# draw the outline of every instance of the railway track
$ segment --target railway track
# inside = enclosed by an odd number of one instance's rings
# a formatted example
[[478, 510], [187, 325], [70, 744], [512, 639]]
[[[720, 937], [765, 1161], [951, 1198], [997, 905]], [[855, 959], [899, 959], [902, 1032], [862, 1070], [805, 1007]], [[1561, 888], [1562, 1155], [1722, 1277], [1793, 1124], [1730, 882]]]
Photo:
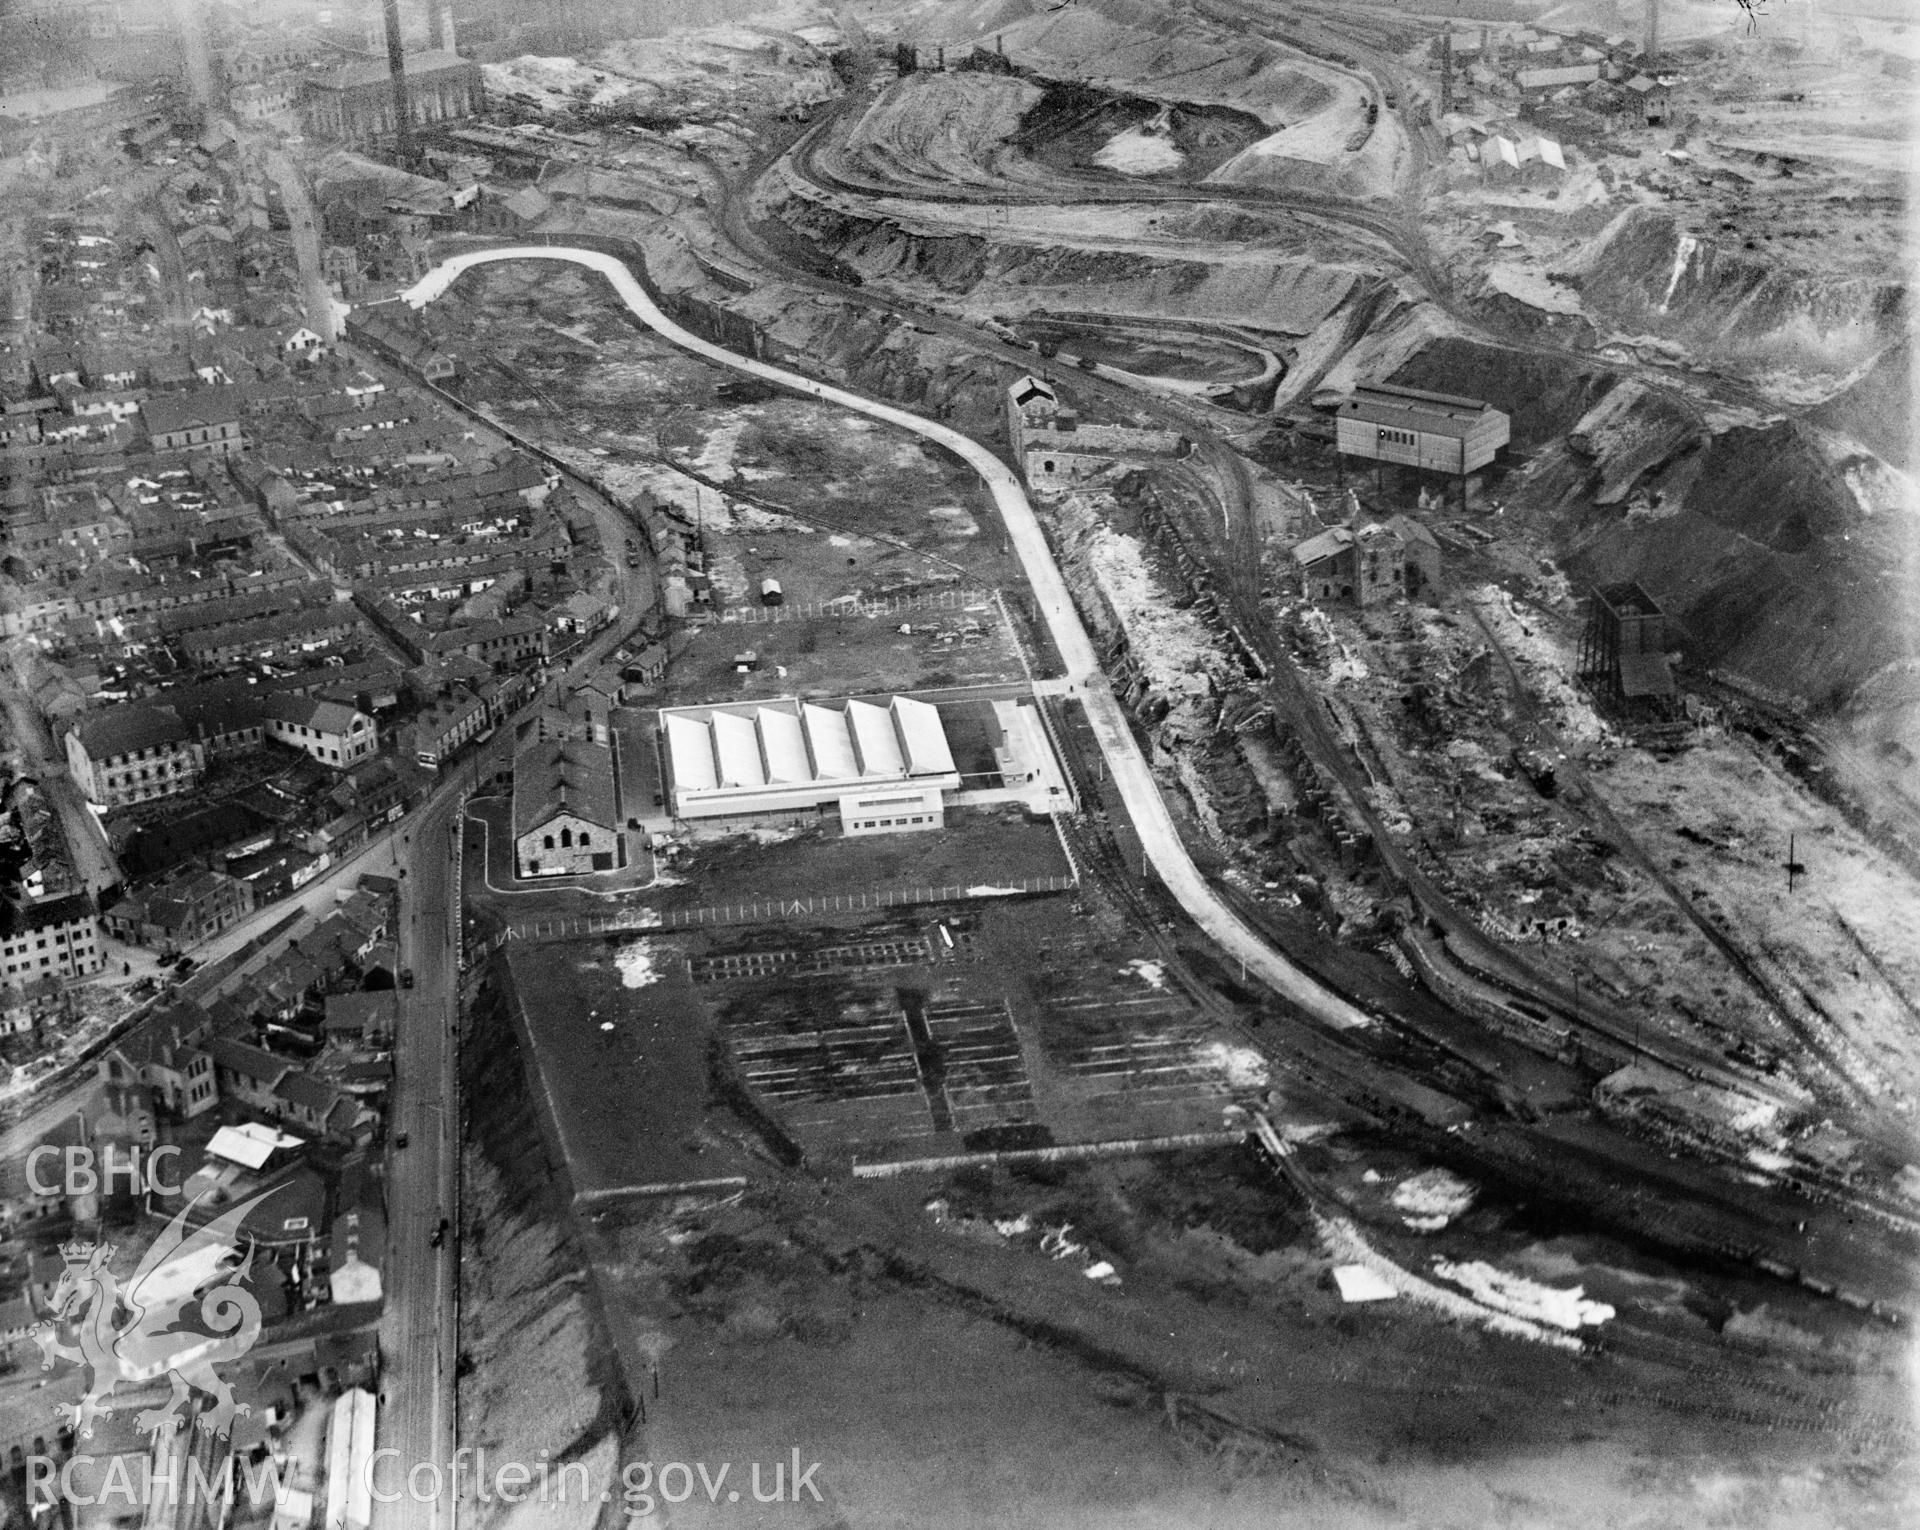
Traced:
[[[1296, 720], [1308, 751], [1365, 803], [1354, 779], [1357, 769], [1332, 737], [1306, 683], [1259, 616], [1257, 541], [1250, 512], [1251, 473], [1228, 439], [1244, 429], [1240, 419], [1188, 402], [1143, 395], [1110, 380], [1074, 372], [1068, 385], [1182, 429], [1195, 439], [1220, 479], [1213, 497], [1222, 510], [1220, 532], [1207, 524], [1191, 530], [1200, 561], [1227, 597], [1234, 624], [1249, 635], [1272, 676], [1266, 688], [1278, 711]], [[839, 301], [884, 312], [959, 341], [975, 352], [1047, 375], [1030, 351], [995, 340], [974, 326], [911, 302], [772, 259], [748, 212], [746, 198], [768, 168], [783, 163], [811, 169], [821, 139], [857, 101], [844, 104], [782, 153], [771, 156], [738, 184], [712, 166], [719, 193], [714, 200], [721, 230], [746, 260], [784, 283], [805, 287]], [[1368, 827], [1393, 869], [1437, 926], [1477, 950], [1488, 977], [1556, 1016], [1568, 1018], [1628, 1047], [1636, 1029], [1624, 1017], [1600, 1016], [1546, 973], [1492, 943], [1432, 882], [1398, 854], [1370, 814]], [[1383, 239], [1401, 249], [1408, 269], [1423, 271], [1430, 296], [1448, 307], [1454, 300], [1423, 251], [1391, 214], [1257, 191], [1155, 187], [1152, 199], [1168, 201], [1251, 200]], [[1106, 850], [1089, 858], [1106, 892], [1151, 932], [1162, 955], [1170, 954], [1161, 921], [1132, 885], [1132, 871]], [[1766, 1095], [1751, 1077], [1726, 1068], [1716, 1053], [1686, 1053], [1663, 1046], [1642, 1048], [1699, 1078]], [[1058, 185], [1046, 189], [1010, 188], [1006, 197], [972, 188], [943, 188], [931, 200], [959, 207], [1018, 200], [1072, 205]], [[1646, 376], [1635, 364], [1582, 353], [1579, 363], [1631, 379], [1666, 397], [1704, 428], [1703, 410], [1692, 397]], [[1566, 360], [1565, 350], [1490, 334], [1470, 315], [1471, 326], [1495, 346]], [[1092, 202], [1138, 201], [1140, 188], [1067, 187]], [[842, 184], [844, 194], [862, 197], [915, 195], [913, 188]], [[1351, 1081], [1326, 1076], [1327, 1091], [1337, 1099], [1351, 1094]], [[1189, 984], [1198, 983], [1183, 963], [1175, 962]]]

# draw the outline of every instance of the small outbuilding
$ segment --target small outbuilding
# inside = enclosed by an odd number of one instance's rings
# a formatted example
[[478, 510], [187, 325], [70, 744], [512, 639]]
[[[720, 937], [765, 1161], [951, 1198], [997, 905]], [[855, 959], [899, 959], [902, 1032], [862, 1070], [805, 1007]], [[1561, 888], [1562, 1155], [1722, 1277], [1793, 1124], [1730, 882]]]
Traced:
[[1640, 73], [1625, 82], [1624, 88], [1636, 103], [1646, 126], [1661, 126], [1668, 123], [1671, 113], [1671, 88], [1665, 81]]

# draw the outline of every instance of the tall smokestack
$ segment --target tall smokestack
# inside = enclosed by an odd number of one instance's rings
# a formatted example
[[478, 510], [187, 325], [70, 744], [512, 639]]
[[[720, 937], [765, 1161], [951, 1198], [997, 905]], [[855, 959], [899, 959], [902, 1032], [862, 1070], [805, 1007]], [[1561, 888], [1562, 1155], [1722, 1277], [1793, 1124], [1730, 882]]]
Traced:
[[411, 117], [406, 79], [398, 0], [383, 0], [386, 48], [391, 80], [395, 118], [397, 156], [404, 162], [412, 159]]
[[451, 5], [441, 4], [433, 7], [430, 14], [432, 34], [431, 40], [433, 49], [448, 52], [457, 52], [456, 36]]
[[1657, 63], [1659, 44], [1659, 0], [1647, 0], [1643, 69], [1651, 71]]
[[174, 0], [179, 40], [189, 90], [196, 104], [202, 107], [211, 107], [217, 104], [217, 83], [200, 8], [202, 0]]

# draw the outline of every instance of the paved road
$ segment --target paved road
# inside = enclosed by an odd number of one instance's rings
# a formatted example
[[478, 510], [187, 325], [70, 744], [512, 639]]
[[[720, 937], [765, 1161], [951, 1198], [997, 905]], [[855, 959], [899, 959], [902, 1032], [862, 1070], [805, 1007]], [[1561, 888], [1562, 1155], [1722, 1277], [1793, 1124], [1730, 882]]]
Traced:
[[682, 329], [660, 312], [626, 264], [610, 254], [566, 247], [516, 246], [457, 254], [401, 296], [416, 309], [444, 294], [458, 277], [476, 265], [519, 259], [560, 260], [601, 272], [630, 311], [667, 340], [711, 362], [782, 385], [918, 434], [953, 451], [978, 472], [992, 493], [1065, 668], [1068, 687], [1083, 700], [1096, 739], [1132, 815], [1150, 863], [1181, 906], [1213, 941], [1271, 988], [1323, 1022], [1341, 1028], [1369, 1024], [1368, 1017], [1285, 959], [1217, 896], [1187, 854], [1144, 756], [1107, 681], [1017, 475], [986, 448], [956, 431], [912, 413], [727, 351]]
[[90, 892], [96, 893], [120, 881], [120, 872], [98, 818], [87, 805], [83, 794], [67, 770], [64, 753], [55, 740], [44, 717], [17, 684], [4, 662], [0, 662], [0, 711], [4, 711], [7, 740], [22, 753], [26, 769], [34, 774], [61, 821], [77, 873]]
[[[460, 908], [453, 884], [450, 837], [457, 825], [468, 766], [403, 827], [399, 854], [409, 873], [401, 888], [399, 943], [402, 962], [414, 972], [415, 987], [403, 997], [389, 1143], [408, 1135], [406, 1149], [390, 1148], [387, 1200], [389, 1234], [380, 1335], [385, 1405], [378, 1412], [376, 1447], [398, 1451], [397, 1469], [380, 1480], [388, 1489], [418, 1463], [453, 1461], [452, 1387], [457, 1349], [454, 1295], [458, 1238], [450, 1235], [438, 1249], [430, 1241], [442, 1216], [454, 1220], [459, 1131], [452, 1030], [457, 1014], [457, 945]], [[374, 1530], [437, 1530], [447, 1493], [436, 1498], [375, 1505]]]
[[[435, 1463], [443, 1469], [439, 1497], [374, 1505], [372, 1530], [435, 1530], [451, 1525], [456, 1417], [459, 1107], [454, 1029], [458, 1014], [458, 947], [462, 910], [454, 843], [466, 795], [475, 781], [510, 762], [519, 723], [560, 688], [591, 673], [630, 632], [623, 621], [600, 634], [484, 746], [446, 772], [426, 804], [402, 822], [393, 837], [392, 849], [404, 871], [398, 933], [401, 961], [413, 970], [415, 986], [403, 999], [401, 1029], [397, 1041], [390, 1141], [404, 1130], [409, 1147], [390, 1151], [387, 1202], [389, 1233], [380, 1334], [384, 1401], [377, 1418], [376, 1449], [395, 1449], [378, 1482], [390, 1491], [416, 1463]], [[440, 1249], [431, 1247], [432, 1233], [443, 1215], [450, 1221], [449, 1235]]]
[[337, 339], [340, 328], [336, 304], [322, 272], [322, 239], [319, 216], [310, 187], [302, 171], [283, 150], [273, 150], [266, 157], [267, 170], [280, 189], [292, 233], [307, 322], [329, 344]]

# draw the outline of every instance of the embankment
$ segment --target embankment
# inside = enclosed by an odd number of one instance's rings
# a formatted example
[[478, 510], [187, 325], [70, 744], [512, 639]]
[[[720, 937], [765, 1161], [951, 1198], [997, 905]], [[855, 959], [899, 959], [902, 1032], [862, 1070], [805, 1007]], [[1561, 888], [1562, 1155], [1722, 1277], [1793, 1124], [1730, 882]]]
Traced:
[[[473, 1001], [461, 1058], [462, 1089], [469, 1106], [463, 1125], [461, 1231], [461, 1368], [458, 1441], [502, 1462], [587, 1461], [596, 1483], [607, 1475], [637, 1408], [622, 1375], [570, 1214], [571, 1182], [542, 1122], [538, 1080], [523, 1050], [508, 964], [497, 957]], [[598, 1503], [542, 1506], [542, 1530], [586, 1530], [602, 1516]], [[504, 1523], [517, 1511], [496, 1501], [467, 1504], [477, 1530]]]

